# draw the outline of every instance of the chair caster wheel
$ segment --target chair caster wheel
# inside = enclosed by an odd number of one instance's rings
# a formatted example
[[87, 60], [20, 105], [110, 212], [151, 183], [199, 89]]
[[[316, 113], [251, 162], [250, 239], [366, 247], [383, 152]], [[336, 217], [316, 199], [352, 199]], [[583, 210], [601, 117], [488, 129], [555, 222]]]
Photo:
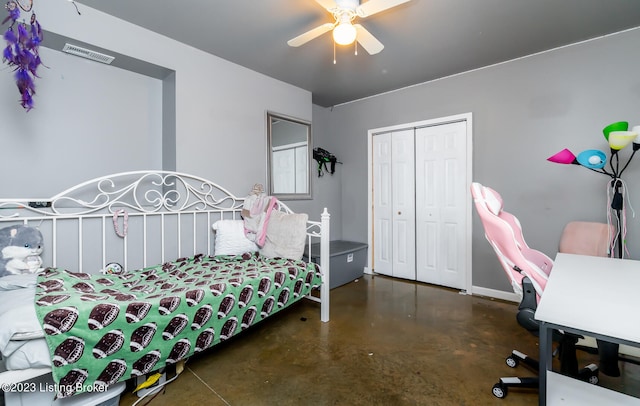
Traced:
[[520, 361], [516, 358], [512, 356], [508, 356], [505, 361], [506, 363], [509, 367], [514, 368], [518, 366], [519, 362]]
[[501, 383], [497, 383], [493, 386], [492, 391], [493, 395], [498, 398], [503, 398], [507, 396], [507, 387], [505, 386]]
[[593, 371], [595, 372], [589, 371], [587, 370], [580, 375], [580, 379], [585, 382], [595, 385], [599, 384], [599, 378], [598, 371]]
[[578, 373], [579, 379], [585, 382], [595, 385], [599, 383], [599, 370], [595, 364], [591, 364], [586, 367], [582, 368]]

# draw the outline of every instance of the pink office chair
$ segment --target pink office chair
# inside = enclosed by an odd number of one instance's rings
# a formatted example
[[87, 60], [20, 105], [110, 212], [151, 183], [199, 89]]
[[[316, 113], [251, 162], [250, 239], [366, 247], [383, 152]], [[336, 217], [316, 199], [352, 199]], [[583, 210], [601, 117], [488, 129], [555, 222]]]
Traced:
[[472, 183], [471, 190], [475, 205], [485, 230], [485, 236], [494, 249], [503, 268], [512, 284], [515, 293], [522, 297], [523, 293], [522, 280], [527, 275], [535, 290], [537, 303], [545, 287], [550, 272], [553, 266], [553, 261], [543, 253], [530, 248], [524, 239], [520, 223], [514, 215], [503, 210], [503, 202], [501, 196], [495, 191], [478, 183]]
[[562, 253], [568, 253], [595, 256], [608, 257], [613, 250], [612, 245], [612, 239], [615, 234], [615, 230], [614, 226], [606, 223], [579, 221], [573, 221], [566, 224], [561, 235], [558, 250]]
[[[503, 202], [501, 196], [494, 190], [474, 182], [471, 186], [471, 191], [477, 211], [485, 230], [485, 236], [493, 248], [512, 285], [514, 292], [520, 296], [521, 300], [516, 317], [518, 324], [537, 336], [539, 329], [539, 324], [534, 317], [537, 305], [544, 291], [548, 277], [553, 267], [553, 261], [543, 253], [529, 247], [524, 239], [520, 223], [516, 217], [503, 210]], [[598, 368], [593, 364], [579, 371], [575, 351], [575, 345], [579, 337], [574, 335], [565, 334], [555, 331], [554, 340], [560, 343], [558, 352], [560, 357], [561, 372], [594, 383], [598, 383]], [[493, 388], [493, 394], [500, 399], [506, 396], [508, 387], [518, 387], [537, 388], [539, 383], [538, 377], [503, 377]], [[514, 349], [512, 353], [505, 361], [511, 367], [515, 367], [521, 362], [538, 372], [538, 361]]]
[[[615, 233], [615, 227], [610, 224], [597, 222], [577, 221], [568, 222], [563, 230], [559, 244], [559, 252], [575, 254], [608, 257], [615, 250], [613, 240]], [[633, 347], [623, 346], [621, 352], [619, 345], [601, 340], [588, 338], [579, 342], [577, 348], [590, 353], [599, 355], [599, 371], [606, 375], [615, 377], [620, 376], [619, 362], [625, 362], [640, 365], [640, 351]], [[597, 346], [593, 346], [592, 340], [596, 342]]]

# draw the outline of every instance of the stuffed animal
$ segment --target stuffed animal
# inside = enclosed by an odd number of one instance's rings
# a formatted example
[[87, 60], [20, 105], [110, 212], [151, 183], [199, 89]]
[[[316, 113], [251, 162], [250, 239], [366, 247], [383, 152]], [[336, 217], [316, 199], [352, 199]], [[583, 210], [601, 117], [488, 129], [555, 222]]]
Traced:
[[43, 237], [41, 233], [37, 228], [19, 225], [7, 227], [0, 229], [0, 277], [12, 274], [36, 273], [41, 269], [42, 261], [40, 255], [43, 250]]
[[121, 264], [115, 262], [111, 262], [106, 265], [104, 269], [100, 270], [101, 273], [107, 275], [112, 274], [119, 275], [124, 273], [124, 270]]

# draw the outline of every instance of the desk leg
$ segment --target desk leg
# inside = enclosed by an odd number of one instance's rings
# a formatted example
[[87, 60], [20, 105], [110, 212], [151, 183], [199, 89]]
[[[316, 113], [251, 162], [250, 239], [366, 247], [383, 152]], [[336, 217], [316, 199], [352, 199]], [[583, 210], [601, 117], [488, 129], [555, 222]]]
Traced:
[[552, 369], [553, 347], [552, 338], [553, 334], [553, 330], [548, 327], [547, 323], [542, 322], [540, 326], [539, 335], [539, 348], [540, 352], [539, 359], [539, 406], [546, 406], [547, 394], [547, 371]]

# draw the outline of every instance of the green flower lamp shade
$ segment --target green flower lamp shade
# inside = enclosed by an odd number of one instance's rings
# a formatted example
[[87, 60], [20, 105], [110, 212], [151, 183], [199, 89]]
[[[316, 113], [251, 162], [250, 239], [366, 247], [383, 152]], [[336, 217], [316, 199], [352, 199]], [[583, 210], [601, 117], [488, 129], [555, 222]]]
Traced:
[[579, 164], [587, 168], [592, 169], [601, 169], [605, 166], [606, 162], [606, 156], [603, 151], [591, 149], [592, 150], [586, 150], [581, 152], [576, 158]]
[[619, 121], [621, 122], [616, 122], [611, 124], [607, 126], [603, 129], [603, 133], [606, 140], [609, 141], [609, 137], [611, 132], [616, 131], [627, 131], [629, 123], [625, 121]]
[[580, 163], [576, 160], [576, 156], [569, 150], [565, 148], [561, 151], [546, 159], [549, 160], [548, 161], [561, 164], [578, 164]]
[[612, 151], [616, 151], [620, 150], [624, 148], [635, 140], [638, 134], [632, 131], [611, 131], [608, 138], [609, 144]]

